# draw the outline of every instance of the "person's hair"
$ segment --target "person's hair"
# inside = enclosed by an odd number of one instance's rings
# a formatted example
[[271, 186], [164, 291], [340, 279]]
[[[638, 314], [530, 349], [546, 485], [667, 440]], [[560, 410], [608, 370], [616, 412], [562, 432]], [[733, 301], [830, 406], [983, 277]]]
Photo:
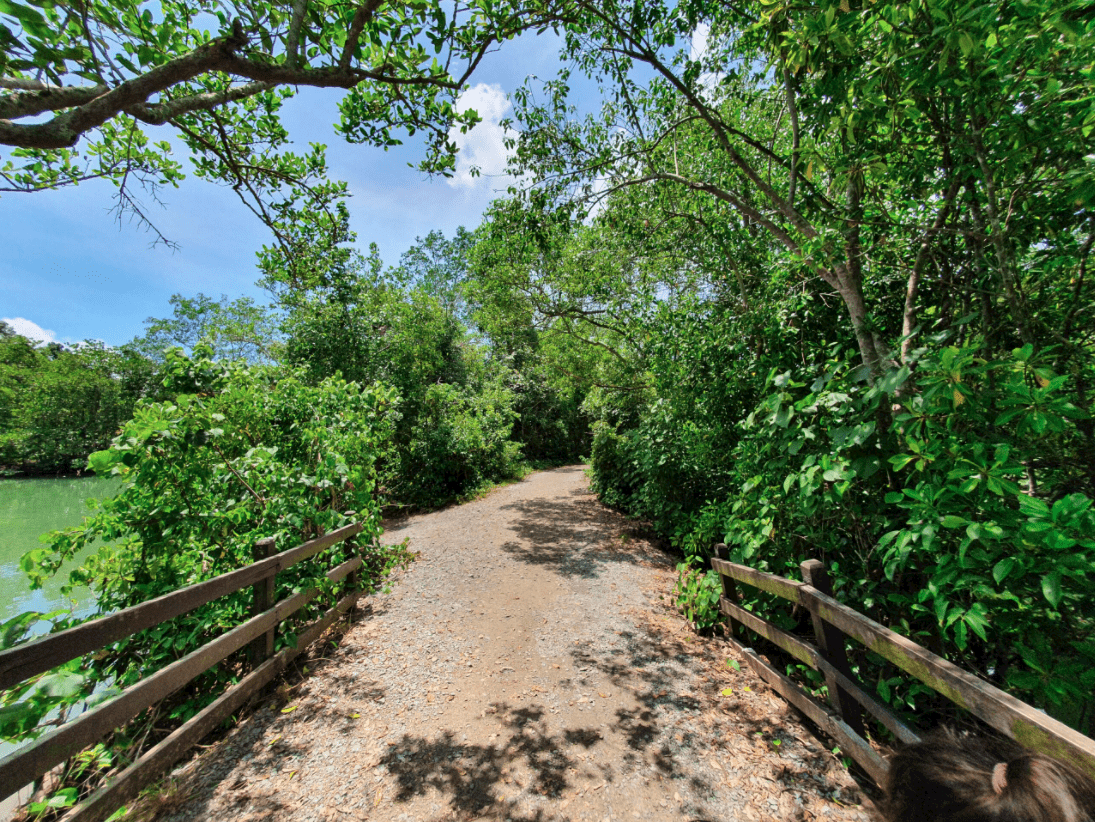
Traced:
[[1045, 755], [1031, 753], [1011, 740], [957, 735], [950, 730], [936, 731], [921, 742], [904, 747], [892, 757], [885, 787], [886, 795], [879, 809], [888, 822], [1095, 822], [1095, 783], [1075, 768]]

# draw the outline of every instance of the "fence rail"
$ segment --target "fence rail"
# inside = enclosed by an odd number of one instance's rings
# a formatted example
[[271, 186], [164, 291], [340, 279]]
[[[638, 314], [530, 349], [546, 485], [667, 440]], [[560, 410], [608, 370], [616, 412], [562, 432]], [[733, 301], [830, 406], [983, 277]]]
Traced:
[[[884, 779], [888, 765], [866, 740], [862, 717], [865, 712], [891, 731], [901, 742], [917, 742], [918, 735], [901, 721], [853, 676], [847, 661], [846, 640], [852, 638], [929, 687], [1029, 749], [1070, 762], [1095, 778], [1095, 741], [1087, 737], [834, 599], [825, 565], [814, 559], [801, 564], [804, 583], [786, 579], [729, 561], [727, 547], [720, 543], [711, 562], [723, 581], [720, 611], [730, 619], [729, 638], [751, 667], [764, 680], [841, 744], [844, 750], [879, 784]], [[757, 588], [810, 611], [817, 645], [789, 633], [738, 605], [738, 583]], [[741, 628], [749, 629], [825, 676], [830, 705], [825, 707], [745, 645]]]
[[[178, 759], [194, 744], [243, 705], [250, 697], [285, 669], [288, 663], [353, 606], [363, 592], [356, 587], [299, 634], [296, 645], [274, 654], [274, 637], [279, 624], [323, 593], [315, 587], [274, 603], [277, 573], [359, 534], [363, 525], [353, 524], [272, 556], [273, 540], [261, 540], [255, 546], [256, 563], [74, 627], [0, 652], [0, 688], [9, 688], [72, 659], [101, 650], [115, 642], [193, 610], [220, 597], [251, 587], [254, 595], [251, 618], [171, 664], [137, 682], [112, 699], [89, 710], [0, 760], [0, 798], [5, 798], [140, 714], [239, 650], [250, 645], [253, 671], [64, 816], [67, 822], [96, 822], [111, 814]], [[329, 581], [356, 580], [364, 561], [357, 555], [326, 572]]]

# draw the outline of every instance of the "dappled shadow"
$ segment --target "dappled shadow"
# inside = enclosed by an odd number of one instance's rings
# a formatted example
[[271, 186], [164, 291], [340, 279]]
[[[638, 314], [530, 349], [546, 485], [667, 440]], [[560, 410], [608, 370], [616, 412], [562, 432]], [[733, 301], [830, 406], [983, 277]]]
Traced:
[[[518, 777], [513, 774], [518, 767], [529, 782], [521, 787], [543, 797], [558, 798], [571, 784], [567, 774], [577, 764], [565, 751], [570, 745], [580, 744], [588, 748], [602, 740], [599, 732], [590, 728], [569, 729], [559, 734], [550, 734], [545, 718], [547, 709], [538, 705], [516, 708], [503, 702], [491, 704], [491, 708], [502, 727], [496, 740], [486, 744], [457, 742], [453, 731], [446, 731], [435, 739], [407, 736], [389, 745], [380, 762], [396, 778], [398, 789], [395, 800], [405, 802], [432, 789], [439, 791], [456, 814], [472, 817], [481, 815], [502, 804], [504, 792], [511, 792]], [[512, 810], [507, 809], [506, 818], [521, 819]], [[546, 819], [540, 811], [532, 819]]]
[[[315, 741], [302, 742], [295, 725], [306, 715], [324, 724], [332, 732], [350, 736], [357, 725], [350, 710], [331, 709], [306, 689], [317, 682], [338, 683], [342, 692], [364, 701], [378, 701], [388, 693], [381, 683], [352, 675], [324, 655], [358, 647], [348, 638], [354, 625], [387, 612], [388, 603], [360, 602], [349, 620], [340, 621], [324, 638], [307, 649], [288, 669], [281, 680], [260, 691], [252, 700], [253, 709], [243, 712], [247, 719], [222, 730], [222, 735], [211, 735], [201, 747], [214, 747], [213, 755], [189, 763], [164, 780], [158, 791], [145, 796], [132, 809], [132, 816], [170, 822], [216, 818], [209, 808], [218, 789], [229, 788], [234, 813], [250, 822], [279, 822], [300, 812], [300, 800], [284, 795], [271, 786], [281, 778], [292, 778], [314, 753]], [[264, 774], [263, 779], [254, 779], [254, 773]]]
[[636, 537], [643, 536], [641, 526], [603, 507], [591, 493], [583, 490], [572, 494], [572, 498], [523, 500], [500, 507], [514, 514], [509, 528], [517, 538], [506, 542], [500, 547], [510, 556], [523, 562], [546, 567], [564, 577], [600, 578], [611, 566], [622, 563], [637, 564], [669, 564], [668, 555], [646, 539]]
[[[424, 676], [409, 682], [399, 673], [410, 660], [401, 652], [382, 670], [357, 664], [323, 670], [323, 690], [304, 688], [257, 713], [226, 750], [206, 760], [203, 780], [223, 786], [220, 799], [239, 822], [290, 818], [315, 819], [511, 820], [515, 822], [575, 822], [578, 818], [602, 819], [606, 783], [614, 786], [613, 802], [659, 819], [659, 804], [667, 818], [706, 822], [711, 800], [727, 792], [778, 798], [791, 791], [838, 798], [823, 776], [834, 761], [829, 751], [801, 752], [781, 760], [796, 738], [785, 718], [744, 685], [751, 674], [726, 671], [720, 649], [698, 654], [699, 639], [680, 630], [679, 618], [666, 603], [601, 625], [575, 646], [569, 634], [549, 643], [553, 674], [522, 673], [547, 679], [518, 680], [522, 656], [504, 643], [491, 671], [485, 641], [474, 667], [464, 672], [463, 652], [473, 646], [472, 623], [533, 654], [532, 635], [556, 630], [549, 603], [524, 622], [519, 620], [549, 574], [539, 574], [537, 565], [562, 577], [597, 580], [595, 584], [575, 583], [571, 591], [606, 589], [593, 607], [613, 607], [610, 591], [629, 578], [669, 580], [669, 574], [635, 574], [626, 565], [671, 567], [672, 559], [644, 535], [641, 525], [601, 506], [587, 489], [568, 489], [551, 498], [519, 501], [516, 494], [496, 500], [507, 519], [478, 522], [478, 514], [456, 524], [472, 538], [508, 539], [502, 550], [519, 563], [516, 578], [531, 577], [535, 585], [519, 589], [506, 577], [497, 597], [492, 577], [502, 566], [513, 577], [514, 565], [493, 554], [447, 589], [459, 595], [438, 602], [445, 590], [411, 589], [402, 600], [381, 598], [358, 615], [378, 618], [390, 612], [405, 629], [413, 606], [424, 624], [459, 613], [490, 610], [488, 619], [456, 624], [462, 634], [443, 661], [429, 660], [470, 704], [441, 710], [436, 694], [416, 700], [411, 682], [430, 687]], [[346, 639], [339, 650], [350, 658], [374, 654], [382, 644], [422, 648], [441, 640], [440, 630], [403, 633], [389, 629]], [[512, 679], [544, 685], [488, 705]], [[205, 796], [194, 795], [186, 819], [216, 818]], [[717, 819], [738, 818], [737, 809], [717, 810]], [[552, 589], [568, 590], [565, 580], [547, 579]], [[390, 681], [396, 700], [374, 676]], [[771, 818], [804, 819], [772, 810]], [[578, 622], [584, 615], [559, 621], [560, 627]], [[315, 652], [334, 657], [327, 644]], [[482, 674], [482, 695], [472, 682]]]
[[[693, 679], [681, 670], [694, 662], [686, 641], [673, 636], [658, 637], [645, 630], [619, 632], [623, 642], [611, 653], [597, 655], [582, 647], [569, 651], [576, 666], [586, 669], [592, 681], [597, 671], [618, 687], [631, 692], [638, 705], [617, 707], [608, 729], [621, 735], [627, 747], [620, 760], [635, 765], [641, 760], [657, 769], [665, 777], [686, 781], [698, 795], [710, 795], [716, 788], [693, 764], [702, 756], [737, 753], [742, 742], [770, 749], [768, 762], [774, 761], [775, 781], [788, 790], [807, 791], [815, 795], [838, 794], [823, 776], [831, 764], [831, 755], [821, 748], [811, 753], [802, 747], [792, 759], [780, 764], [778, 748], [795, 741], [784, 716], [747, 704], [737, 695], [729, 697], [719, 694], [721, 686], [698, 687], [695, 694], [682, 690], [682, 682]], [[676, 721], [703, 714], [718, 716], [722, 730], [713, 736], [687, 729], [697, 724]], [[750, 674], [742, 674], [744, 681], [763, 688]], [[752, 775], [748, 769], [737, 775], [744, 781]], [[719, 641], [707, 638], [706, 644]]]

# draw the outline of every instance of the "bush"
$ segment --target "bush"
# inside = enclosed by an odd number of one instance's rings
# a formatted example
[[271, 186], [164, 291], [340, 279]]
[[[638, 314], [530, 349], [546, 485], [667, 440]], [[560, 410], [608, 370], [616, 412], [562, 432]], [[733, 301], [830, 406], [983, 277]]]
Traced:
[[[839, 598], [923, 645], [1076, 726], [1089, 722], [1095, 681], [1095, 515], [1091, 500], [1090, 415], [1076, 405], [1070, 376], [1055, 374], [1052, 348], [1035, 357], [1028, 346], [999, 358], [983, 358], [978, 348], [941, 345], [920, 351], [913, 366], [893, 370], [871, 384], [854, 356], [835, 347], [820, 365], [770, 370], [762, 394], [736, 422], [727, 420], [729, 389], [712, 383], [711, 397], [700, 400], [661, 375], [658, 389], [639, 414], [629, 412], [631, 397], [617, 402], [625, 423], [602, 420], [594, 426], [594, 486], [605, 502], [649, 519], [685, 553], [677, 589], [679, 604], [698, 626], [717, 618], [703, 573], [715, 542], [726, 541], [733, 561], [794, 578], [803, 559], [820, 558], [829, 566]], [[881, 692], [897, 706], [912, 707], [924, 689], [917, 685], [895, 687], [883, 674]], [[691, 368], [683, 356], [665, 361], [666, 375]], [[874, 666], [881, 661], [862, 651], [857, 664]], [[768, 610], [759, 593], [748, 604]], [[880, 668], [863, 674], [873, 681]], [[749, 396], [743, 383], [737, 397]]]
[[407, 440], [400, 448], [394, 474], [390, 480], [396, 498], [424, 508], [441, 504], [473, 491], [484, 484], [516, 476], [520, 470], [520, 445], [509, 439], [515, 415], [513, 394], [497, 379], [484, 385], [471, 387], [437, 384], [428, 387], [421, 401]]
[[[46, 535], [43, 546], [24, 555], [21, 565], [36, 585], [61, 571], [87, 547], [100, 540], [100, 547], [67, 572], [69, 585], [90, 585], [101, 613], [114, 611], [249, 564], [256, 540], [274, 536], [280, 550], [355, 521], [365, 526], [358, 540], [368, 550], [381, 530], [375, 467], [390, 438], [393, 392], [379, 385], [366, 388], [333, 377], [311, 386], [298, 373], [215, 363], [202, 352], [193, 360], [175, 350], [166, 357], [168, 387], [178, 394], [173, 402], [141, 403], [109, 449], [92, 454], [88, 465], [99, 475], [114, 475], [123, 481], [115, 497], [103, 501], [81, 525]], [[245, 589], [116, 644], [108, 654], [86, 662], [86, 685], [67, 695], [75, 703], [98, 681], [124, 688], [177, 659], [249, 617], [251, 593]], [[301, 563], [278, 575], [278, 598], [315, 584], [329, 585], [323, 574], [331, 563], [347, 558], [354, 549], [342, 544], [315, 561]], [[204, 673], [171, 706], [170, 715], [184, 720], [209, 702], [235, 675], [230, 664]], [[279, 641], [293, 642], [291, 624]]]
[[[900, 369], [871, 386], [849, 362], [832, 361], [825, 370], [771, 374], [772, 392], [744, 423], [733, 461], [741, 485], [729, 500], [708, 507], [723, 517], [724, 536], [734, 560], [790, 576], [803, 558], [816, 557], [827, 562], [843, 599], [945, 657], [1066, 720], [1077, 721], [1095, 686], [1095, 514], [1089, 496], [1070, 490], [1084, 484], [1087, 467], [1070, 457], [1084, 414], [1068, 400], [1067, 380], [1033, 359], [1027, 347], [1006, 358], [982, 360], [975, 349], [948, 347], [921, 354], [912, 391], [909, 368]], [[911, 692], [894, 692], [893, 699], [911, 704]]]

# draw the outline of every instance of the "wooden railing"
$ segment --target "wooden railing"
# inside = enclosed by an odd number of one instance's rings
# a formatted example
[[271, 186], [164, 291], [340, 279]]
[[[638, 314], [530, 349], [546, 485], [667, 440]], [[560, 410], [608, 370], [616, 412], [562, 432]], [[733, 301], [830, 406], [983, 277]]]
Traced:
[[[801, 564], [803, 582], [790, 580], [730, 562], [725, 544], [719, 544], [711, 564], [722, 580], [721, 612], [729, 618], [729, 639], [757, 674], [841, 745], [842, 750], [859, 764], [879, 785], [884, 779], [888, 764], [865, 739], [863, 713], [870, 715], [905, 743], [920, 739], [852, 675], [846, 655], [846, 639], [854, 639], [932, 689], [1031, 750], [1069, 762], [1095, 778], [1095, 741], [835, 600], [824, 564], [814, 559]], [[808, 610], [812, 618], [816, 645], [791, 634], [738, 605], [738, 583], [759, 589]], [[744, 644], [743, 626], [824, 675], [830, 705], [824, 706]]]
[[317, 587], [274, 602], [276, 574], [360, 533], [363, 526], [353, 524], [272, 556], [273, 540], [261, 540], [255, 546], [256, 563], [82, 624], [0, 652], [0, 689], [6, 689], [71, 660], [100, 650], [120, 640], [250, 586], [253, 590], [252, 618], [131, 686], [114, 698], [83, 713], [0, 760], [0, 799], [8, 796], [139, 715], [248, 644], [253, 668], [245, 677], [65, 815], [65, 822], [95, 822], [110, 815], [185, 754], [190, 748], [242, 706], [355, 604], [363, 591], [355, 584], [364, 560], [356, 555], [326, 573], [332, 583], [349, 578], [351, 591], [298, 634], [296, 645], [273, 654], [277, 625], [323, 593]]

